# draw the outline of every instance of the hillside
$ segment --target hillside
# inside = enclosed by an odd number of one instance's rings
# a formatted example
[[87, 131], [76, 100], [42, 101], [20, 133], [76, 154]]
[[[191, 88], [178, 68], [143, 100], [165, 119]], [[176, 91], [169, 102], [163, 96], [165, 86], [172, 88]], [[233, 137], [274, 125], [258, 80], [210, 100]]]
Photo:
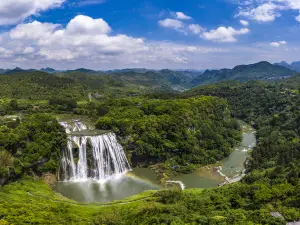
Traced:
[[[29, 70], [31, 71], [25, 71], [19, 68], [9, 71], [0, 76], [0, 87], [2, 91], [0, 97], [14, 98], [37, 99], [48, 99], [53, 96], [70, 97], [78, 100], [87, 99], [88, 93], [94, 93], [95, 95], [119, 97], [142, 94], [151, 92], [174, 91], [175, 87], [180, 87], [177, 89], [184, 89], [191, 78], [181, 72], [178, 72], [166, 70], [161, 72], [149, 71], [144, 73], [130, 72], [117, 72], [109, 74], [92, 72], [84, 69], [80, 69], [72, 71], [51, 73]], [[51, 72], [50, 68], [43, 70]]]
[[[233, 81], [198, 87], [183, 94], [181, 98], [167, 101], [154, 99], [150, 100], [133, 98], [107, 100], [102, 106], [111, 109], [103, 116], [99, 115], [98, 126], [109, 126], [121, 135], [129, 133], [130, 138], [121, 139], [127, 151], [131, 144], [136, 145], [139, 154], [147, 153], [156, 156], [172, 156], [169, 166], [176, 162], [184, 163], [188, 166], [195, 160], [199, 161], [207, 146], [213, 148], [211, 152], [214, 157], [219, 155], [221, 149], [218, 144], [226, 144], [221, 139], [228, 140], [231, 136], [226, 124], [222, 111], [231, 108], [232, 115], [252, 123], [257, 129], [257, 145], [251, 153], [247, 167], [248, 174], [240, 182], [218, 188], [150, 191], [119, 201], [106, 204], [86, 204], [67, 199], [56, 193], [44, 183], [28, 176], [26, 180], [19, 180], [2, 187], [0, 193], [0, 221], [4, 224], [110, 224], [114, 225], [141, 224], [246, 224], [283, 225], [300, 219], [300, 168], [299, 164], [300, 156], [300, 114], [300, 77], [296, 76], [279, 82], [252, 81], [241, 83]], [[55, 152], [59, 152], [59, 147], [65, 137], [55, 121], [49, 117], [38, 117], [34, 115], [15, 127], [9, 128], [3, 126], [2, 137], [9, 134], [9, 139], [1, 139], [3, 146], [17, 156], [20, 151], [28, 156], [20, 155], [17, 162], [33, 163], [40, 155], [50, 155], [55, 161]], [[37, 169], [48, 172], [55, 163]], [[209, 95], [221, 97], [227, 100], [229, 105], [222, 99], [210, 97], [198, 97], [202, 95]], [[30, 144], [23, 145], [24, 140], [28, 135]], [[188, 129], [191, 125], [195, 125], [195, 129]], [[9, 163], [6, 167], [11, 168], [13, 164]], [[184, 151], [176, 151], [178, 146]], [[47, 148], [39, 148], [43, 145]], [[1, 170], [6, 172], [7, 168]]]
[[296, 72], [283, 66], [273, 65], [268, 62], [260, 62], [255, 64], [245, 65], [241, 65], [237, 66], [232, 69], [210, 70], [205, 71], [203, 74], [197, 77], [190, 82], [194, 86], [214, 83], [221, 82], [219, 81], [234, 80], [244, 82], [250, 80], [275, 80], [291, 76]]
[[203, 73], [196, 71], [175, 71], [166, 69], [158, 71], [142, 69], [130, 69], [111, 71], [106, 73], [82, 68], [77, 70], [57, 71], [51, 68], [46, 68], [42, 70], [50, 73], [33, 70], [24, 70], [20, 68], [9, 70], [0, 76], [1, 97], [14, 98], [36, 99], [43, 100], [48, 99], [53, 96], [68, 97], [80, 100], [87, 99], [89, 92], [94, 98], [105, 97], [115, 97], [136, 96], [142, 94], [166, 92], [179, 92], [187, 89], [188, 87], [213, 83], [229, 80], [241, 81], [254, 80], [276, 80], [289, 77], [295, 73], [294, 71], [285, 67], [277, 65], [273, 65], [267, 62], [262, 62], [250, 65], [239, 65], [232, 69], [208, 70]]
[[50, 97], [59, 95], [63, 97], [69, 97], [73, 98], [78, 99], [82, 98], [87, 95], [87, 87], [80, 83], [68, 78], [55, 76], [44, 72], [33, 71], [31, 72], [18, 72], [13, 74], [5, 75], [0, 75], [0, 87], [1, 91], [0, 93], [0, 97], [16, 98], [21, 99], [49, 99]]
[[299, 72], [300, 72], [300, 61], [298, 62], [294, 62], [291, 64], [292, 68], [293, 68]]
[[278, 65], [283, 66], [290, 69], [300, 72], [300, 64], [299, 60], [298, 62], [293, 62], [290, 64], [284, 61], [283, 61], [279, 63], [275, 63], [274, 65]]

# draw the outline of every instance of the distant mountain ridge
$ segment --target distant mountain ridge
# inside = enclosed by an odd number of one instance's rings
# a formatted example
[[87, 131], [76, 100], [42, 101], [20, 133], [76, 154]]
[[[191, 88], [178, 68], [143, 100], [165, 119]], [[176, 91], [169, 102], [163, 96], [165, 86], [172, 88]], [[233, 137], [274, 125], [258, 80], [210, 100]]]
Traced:
[[1, 76], [6, 75], [15, 75], [24, 73], [28, 75], [34, 72], [43, 72], [53, 76], [68, 78], [86, 86], [89, 89], [93, 90], [102, 88], [106, 89], [127, 87], [136, 90], [159, 90], [163, 91], [174, 90], [184, 90], [188, 88], [200, 85], [210, 84], [228, 80], [234, 80], [243, 82], [250, 80], [276, 80], [289, 77], [295, 74], [296, 70], [292, 69], [298, 65], [297, 62], [290, 65], [286, 62], [282, 62], [277, 64], [273, 64], [263, 61], [254, 64], [246, 65], [239, 65], [231, 69], [207, 70], [204, 73], [199, 70], [172, 70], [168, 69], [156, 70], [150, 70], [143, 68], [138, 68], [102, 71], [98, 71], [84, 68], [80, 68], [73, 70], [57, 70], [49, 67], [38, 70], [34, 69], [25, 70], [18, 67], [8, 70], [0, 69]]
[[250, 80], [273, 80], [285, 78], [293, 75], [297, 72], [295, 71], [280, 65], [274, 65], [266, 61], [262, 61], [254, 64], [246, 65], [239, 65], [231, 69], [210, 70], [206, 70], [202, 75], [200, 75], [191, 81], [192, 86], [216, 83], [222, 81], [230, 80], [234, 80], [244, 82]]
[[283, 61], [279, 63], [275, 63], [274, 65], [278, 65], [283, 66], [290, 69], [294, 70], [298, 72], [300, 72], [300, 61], [293, 62], [290, 64], [284, 61]]

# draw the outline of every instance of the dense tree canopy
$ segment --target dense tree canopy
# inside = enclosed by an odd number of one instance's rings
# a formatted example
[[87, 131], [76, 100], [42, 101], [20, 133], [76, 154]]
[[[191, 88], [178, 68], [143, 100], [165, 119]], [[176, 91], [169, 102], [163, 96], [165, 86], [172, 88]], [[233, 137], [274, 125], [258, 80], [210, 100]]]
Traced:
[[20, 123], [20, 119], [13, 120], [9, 122], [3, 122], [0, 125], [0, 154], [1, 158], [0, 169], [0, 177], [12, 178], [21, 176], [25, 172], [29, 172], [30, 169], [35, 173], [39, 174], [43, 172], [56, 172], [59, 162], [60, 156], [60, 152], [66, 145], [66, 135], [64, 130], [54, 118], [44, 115], [34, 114], [36, 115], [23, 117]]
[[231, 119], [226, 101], [212, 97], [202, 97], [197, 98], [170, 100], [162, 100], [137, 98], [110, 100], [106, 101], [99, 108], [108, 108], [108, 113], [97, 121], [97, 127], [100, 129], [111, 129], [119, 135], [125, 148], [133, 154], [133, 163], [141, 161], [158, 161], [163, 162], [167, 160], [169, 165], [174, 169], [183, 171], [193, 169], [193, 164], [198, 165], [210, 164], [222, 159], [230, 154], [232, 149], [240, 140], [240, 136], [239, 127], [236, 121]]

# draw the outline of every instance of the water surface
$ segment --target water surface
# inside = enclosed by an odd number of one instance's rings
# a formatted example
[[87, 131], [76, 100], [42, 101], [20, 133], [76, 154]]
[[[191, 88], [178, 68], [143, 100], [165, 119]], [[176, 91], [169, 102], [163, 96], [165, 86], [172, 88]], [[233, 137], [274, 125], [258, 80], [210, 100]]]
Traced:
[[[123, 199], [129, 196], [135, 195], [147, 190], [157, 190], [161, 188], [156, 179], [155, 173], [151, 174], [152, 171], [145, 169], [137, 168], [137, 172], [136, 175], [134, 171], [110, 179], [104, 182], [95, 181], [91, 179], [83, 182], [58, 182], [54, 189], [66, 197], [75, 200], [79, 202], [84, 202], [89, 203], [96, 202], [105, 203], [117, 200]], [[141, 174], [143, 175], [139, 178], [137, 174]], [[148, 173], [149, 177], [145, 178]]]
[[[56, 191], [71, 199], [73, 199], [79, 202], [99, 202], [103, 203], [126, 198], [126, 197], [138, 194], [146, 190], [157, 190], [162, 188], [157, 178], [156, 173], [148, 168], [136, 168], [126, 174], [118, 176], [104, 182], [90, 180], [83, 182], [58, 182], [55, 187]], [[184, 183], [186, 188], [209, 188], [216, 187], [224, 181], [224, 176], [231, 178], [244, 172], [244, 163], [247, 158], [248, 154], [247, 152], [253, 148], [256, 143], [255, 134], [255, 130], [245, 123], [239, 120], [241, 126], [243, 129], [243, 139], [239, 146], [234, 149], [230, 156], [219, 163], [222, 165], [218, 173], [215, 168], [214, 175], [209, 175], [200, 171], [199, 169], [190, 174], [183, 174], [173, 178]]]
[[217, 170], [219, 169], [215, 168], [215, 173], [206, 173], [200, 172], [200, 169], [198, 169], [194, 172], [190, 174], [183, 174], [176, 177], [174, 179], [181, 181], [185, 184], [186, 188], [212, 188], [217, 186], [225, 181], [225, 177], [232, 178], [235, 176], [240, 175], [244, 172], [244, 164], [248, 156], [248, 151], [252, 149], [256, 145], [255, 130], [251, 126], [242, 121], [238, 121], [243, 131], [242, 137], [242, 141], [239, 146], [235, 148], [233, 152], [226, 158], [220, 162], [221, 166], [218, 173]]

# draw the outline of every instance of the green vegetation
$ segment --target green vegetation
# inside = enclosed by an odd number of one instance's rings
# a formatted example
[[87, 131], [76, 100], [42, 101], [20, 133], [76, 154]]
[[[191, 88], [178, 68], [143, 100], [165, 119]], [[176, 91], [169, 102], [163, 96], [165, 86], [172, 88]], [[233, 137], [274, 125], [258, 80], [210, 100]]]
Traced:
[[277, 80], [286, 77], [294, 75], [296, 73], [295, 71], [285, 67], [277, 65], [273, 65], [268, 62], [260, 62], [255, 64], [247, 65], [241, 65], [237, 66], [232, 69], [210, 70], [205, 71], [202, 75], [200, 75], [191, 81], [191, 84], [194, 86], [215, 83], [223, 81], [232, 80], [239, 81], [243, 82], [251, 80]]
[[258, 82], [256, 81], [240, 84], [235, 82], [223, 83], [210, 86], [199, 87], [187, 93], [188, 96], [193, 95], [212, 95], [227, 98], [231, 107], [233, 116], [241, 118], [252, 123], [258, 130], [257, 134], [258, 144], [254, 150], [251, 158], [249, 162], [249, 169], [271, 168], [277, 165], [287, 166], [295, 163], [299, 169], [300, 149], [300, 144], [299, 140], [300, 136], [300, 116], [299, 112], [300, 106], [300, 97], [299, 93], [300, 87], [300, 77], [296, 76], [287, 80], [275, 83]]
[[[288, 221], [300, 220], [300, 76], [274, 82], [253, 81], [242, 83], [231, 81], [195, 88], [183, 94], [161, 93], [147, 94], [141, 91], [139, 97], [111, 98], [104, 97], [90, 103], [83, 101], [91, 89], [93, 94], [98, 93], [92, 86], [96, 80], [84, 81], [80, 78], [72, 78], [62, 74], [55, 76], [37, 72], [25, 79], [23, 73], [10, 75], [8, 82], [0, 76], [0, 86], [4, 89], [0, 95], [7, 98], [1, 100], [0, 109], [1, 114], [24, 112], [28, 114], [18, 119], [0, 118], [0, 183], [17, 180], [2, 187], [0, 191], [0, 224], [145, 224], [252, 224], [287, 224], [283, 219], [271, 216], [271, 212], [279, 213]], [[35, 113], [32, 106], [38, 106], [37, 112], [68, 111], [82, 115], [89, 115], [98, 119], [97, 127], [103, 129], [111, 129], [116, 132], [125, 149], [130, 156], [133, 164], [149, 164], [163, 162], [163, 172], [189, 172], [197, 165], [212, 163], [227, 156], [240, 138], [236, 122], [231, 118], [236, 117], [251, 123], [257, 130], [257, 145], [253, 150], [247, 164], [247, 174], [241, 182], [213, 189], [200, 189], [180, 191], [176, 190], [165, 190], [154, 192], [147, 192], [121, 201], [108, 204], [81, 204], [67, 199], [55, 193], [44, 182], [33, 180], [45, 172], [57, 172], [60, 149], [66, 145], [66, 135], [62, 127], [50, 116]], [[124, 87], [118, 83], [108, 85], [108, 90], [133, 90], [128, 79]], [[53, 82], [46, 83], [42, 76], [53, 76]], [[11, 85], [16, 88], [25, 85], [15, 93]], [[13, 86], [13, 80], [20, 86]], [[103, 75], [100, 79], [108, 79]], [[60, 93], [56, 98], [54, 93]]]
[[188, 82], [191, 78], [184, 73], [168, 71], [168, 70], [160, 72], [149, 71], [145, 73], [131, 72], [117, 72], [109, 74], [98, 73], [94, 74], [83, 70], [79, 70], [67, 72], [51, 74], [39, 71], [17, 71], [10, 71], [9, 75], [5, 74], [0, 76], [0, 87], [1, 91], [0, 96], [2, 98], [18, 99], [41, 100], [48, 100], [52, 98], [71, 98], [77, 100], [88, 100], [89, 93], [95, 99], [100, 99], [113, 97], [117, 97], [135, 96], [141, 94], [152, 92], [163, 91], [167, 90], [171, 91], [174, 85], [179, 87], [179, 89], [187, 85]]
[[239, 127], [236, 121], [230, 118], [227, 103], [223, 100], [212, 97], [202, 97], [197, 98], [170, 100], [161, 100], [138, 98], [116, 99], [108, 100], [99, 105], [99, 109], [103, 111], [107, 108], [107, 113], [97, 121], [97, 128], [113, 130], [119, 137], [126, 151], [131, 153], [132, 157], [131, 161], [135, 165], [139, 163], [144, 164], [151, 164], [157, 162], [165, 162], [164, 166], [169, 170], [180, 172], [190, 172], [194, 170], [196, 165], [202, 165], [211, 164], [222, 159], [230, 154], [233, 148], [241, 139]]
[[66, 135], [64, 130], [54, 118], [46, 115], [34, 114], [36, 115], [23, 117], [22, 121], [18, 118], [14, 120], [5, 121], [0, 124], [0, 170], [1, 184], [5, 183], [9, 180], [13, 180], [19, 178], [25, 174], [40, 175], [44, 172], [51, 172], [55, 174], [59, 164], [60, 152], [66, 145]]
[[82, 98], [86, 96], [87, 89], [85, 86], [70, 79], [56, 76], [42, 72], [23, 72], [19, 73], [7, 75], [0, 75], [0, 87], [1, 91], [0, 96], [2, 98], [27, 99], [42, 100], [47, 100], [54, 96], [58, 94], [63, 97], [68, 97], [78, 99]]
[[[292, 208], [291, 205], [296, 205], [299, 199], [298, 187], [293, 186], [290, 184], [280, 184], [272, 185], [272, 189], [264, 182], [235, 184], [215, 189], [196, 189], [186, 190], [182, 192], [174, 190], [142, 193], [141, 195], [108, 204], [82, 204], [66, 199], [59, 195], [54, 193], [48, 186], [39, 181], [25, 180], [2, 187], [0, 194], [0, 218], [2, 218], [2, 223], [13, 224], [108, 224], [116, 225], [129, 224], [201, 224], [234, 224], [232, 225], [251, 224], [282, 225], [286, 223], [281, 219], [272, 217], [270, 212], [279, 212], [290, 221], [299, 218], [299, 208], [296, 207]], [[298, 193], [298, 198], [293, 197], [294, 193]]]

